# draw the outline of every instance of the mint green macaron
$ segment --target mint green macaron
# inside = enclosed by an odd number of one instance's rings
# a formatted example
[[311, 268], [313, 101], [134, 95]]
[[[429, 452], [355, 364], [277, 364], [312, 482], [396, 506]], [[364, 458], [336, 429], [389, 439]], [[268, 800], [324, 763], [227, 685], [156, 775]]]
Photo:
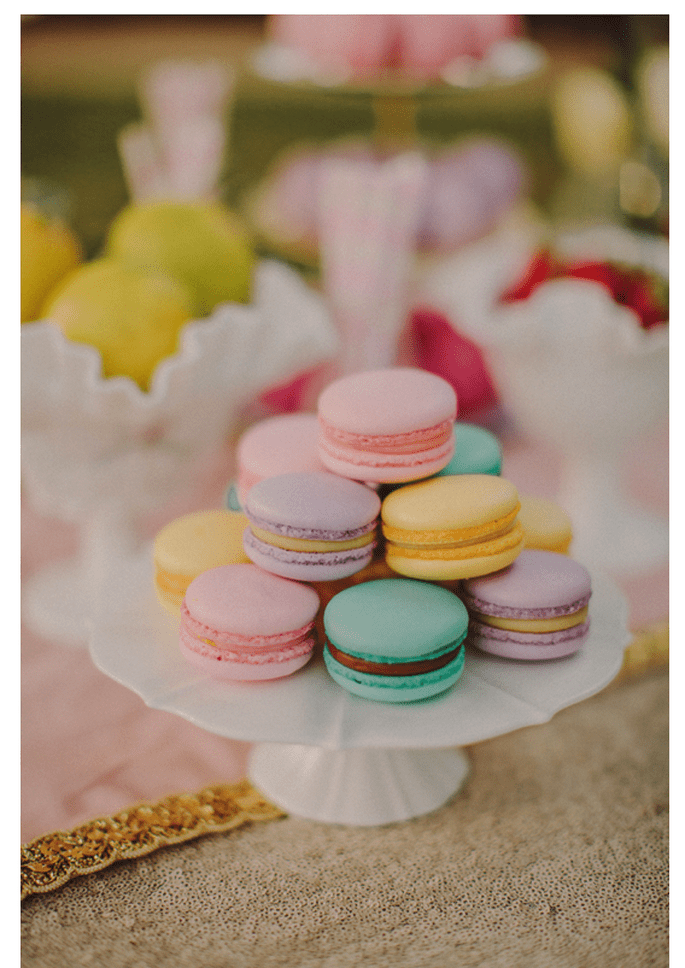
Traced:
[[483, 474], [500, 475], [502, 466], [502, 451], [500, 443], [495, 435], [486, 429], [476, 425], [457, 421], [454, 426], [453, 430], [455, 441], [454, 455], [450, 461], [436, 476], [449, 476], [463, 474]]
[[325, 609], [323, 620], [327, 640], [324, 650], [324, 660], [329, 673], [336, 682], [351, 693], [366, 699], [392, 703], [417, 701], [440, 694], [455, 684], [464, 670], [464, 641], [468, 628], [468, 613], [462, 602], [453, 592], [435, 584], [409, 579], [391, 578], [361, 583], [347, 588], [333, 597]]

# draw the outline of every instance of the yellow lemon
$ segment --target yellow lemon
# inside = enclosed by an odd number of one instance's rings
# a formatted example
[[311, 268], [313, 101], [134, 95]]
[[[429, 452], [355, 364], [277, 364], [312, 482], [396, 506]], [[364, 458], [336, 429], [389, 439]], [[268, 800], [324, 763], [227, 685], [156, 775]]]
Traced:
[[181, 283], [161, 273], [144, 270], [124, 264], [110, 258], [102, 258], [83, 265], [72, 272], [51, 296], [43, 311], [43, 317], [57, 324], [69, 339], [94, 346], [102, 355], [102, 372], [105, 377], [121, 375], [130, 377], [144, 390], [148, 389], [154, 369], [162, 359], [173, 354], [177, 350], [179, 332], [192, 315], [192, 299]]
[[162, 271], [184, 283], [194, 297], [194, 313], [200, 317], [208, 314], [221, 302], [249, 302], [255, 254], [252, 238], [237, 215], [218, 203], [195, 201], [188, 202], [154, 201], [129, 205], [120, 212], [111, 226], [107, 242], [107, 250], [109, 254], [138, 266]]
[[32, 206], [22, 202], [20, 223], [21, 239], [21, 323], [39, 319], [41, 308], [50, 291], [72, 270], [82, 261], [81, 245], [68, 227], [60, 221], [49, 218]]

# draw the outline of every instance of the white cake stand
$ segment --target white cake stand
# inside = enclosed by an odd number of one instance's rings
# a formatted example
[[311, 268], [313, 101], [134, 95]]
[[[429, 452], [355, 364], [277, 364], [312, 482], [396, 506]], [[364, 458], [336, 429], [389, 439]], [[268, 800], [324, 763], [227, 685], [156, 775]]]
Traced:
[[172, 712], [215, 734], [256, 743], [249, 766], [249, 777], [268, 798], [291, 814], [324, 822], [371, 826], [406, 820], [438, 808], [460, 789], [470, 768], [461, 747], [549, 720], [556, 712], [599, 691], [613, 679], [620, 667], [629, 636], [627, 600], [608, 578], [593, 576], [592, 625], [588, 640], [576, 655], [552, 662], [530, 663], [508, 661], [469, 651], [462, 679], [442, 696], [412, 704], [385, 704], [368, 701], [347, 693], [330, 678], [320, 655], [293, 677], [265, 683], [235, 683], [210, 679], [189, 665], [178, 649], [178, 624], [157, 602], [152, 583], [152, 555], [149, 546], [142, 554], [114, 563], [104, 587], [108, 590], [96, 607], [90, 642], [91, 657], [100, 670], [140, 695], [149, 706]]

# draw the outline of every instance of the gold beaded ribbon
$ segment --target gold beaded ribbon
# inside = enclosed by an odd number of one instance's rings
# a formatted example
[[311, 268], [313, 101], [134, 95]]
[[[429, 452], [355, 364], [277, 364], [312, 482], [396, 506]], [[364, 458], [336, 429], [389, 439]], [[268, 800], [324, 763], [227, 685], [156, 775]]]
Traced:
[[233, 830], [251, 823], [275, 819], [284, 816], [282, 811], [267, 801], [246, 779], [235, 785], [220, 785], [208, 787], [195, 794], [180, 794], [167, 797], [152, 805], [144, 803], [120, 812], [111, 817], [100, 818], [81, 825], [68, 832], [58, 831], [41, 836], [21, 847], [21, 897], [52, 891], [77, 876], [99, 871], [118, 861], [142, 857], [162, 847], [177, 844], [209, 833]]
[[[286, 815], [261, 795], [247, 779], [237, 784], [207, 787], [196, 794], [180, 794], [167, 797], [153, 805], [144, 803], [109, 817], [89, 821], [68, 832], [60, 831], [40, 836], [21, 848], [21, 899], [31, 895], [52, 891], [77, 876], [99, 871], [118, 861], [144, 856], [162, 847], [177, 844], [213, 832], [226, 832], [252, 823], [280, 818]], [[668, 664], [669, 636], [668, 622], [637, 632], [625, 653], [623, 665], [612, 685], [637, 677], [654, 668]]]

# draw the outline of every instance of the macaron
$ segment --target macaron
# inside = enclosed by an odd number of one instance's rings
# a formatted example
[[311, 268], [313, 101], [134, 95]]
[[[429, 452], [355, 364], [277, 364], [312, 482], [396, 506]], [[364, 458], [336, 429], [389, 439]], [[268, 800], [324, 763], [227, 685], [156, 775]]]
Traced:
[[181, 609], [180, 646], [182, 654], [195, 666], [210, 676], [240, 680], [269, 680], [293, 674], [308, 662], [315, 646], [314, 621], [319, 608], [319, 597], [312, 587], [269, 574], [252, 564], [236, 564], [217, 567], [204, 572], [189, 585]]
[[384, 483], [411, 481], [431, 476], [446, 467], [454, 452], [453, 426], [457, 411], [456, 393], [450, 383], [438, 376], [416, 368], [391, 367], [386, 369], [356, 373], [338, 379], [325, 388], [318, 400], [319, 435], [319, 454], [324, 465], [336, 474], [356, 480]]
[[455, 441], [455, 447], [453, 456], [449, 462], [437, 475], [442, 476], [476, 473], [496, 475], [501, 474], [502, 464], [502, 449], [499, 441], [494, 434], [478, 425], [457, 421], [453, 429]]
[[223, 504], [227, 509], [235, 511], [242, 511], [242, 505], [238, 497], [236, 482], [231, 480], [225, 491]]
[[245, 512], [250, 526], [244, 531], [243, 543], [246, 554], [256, 564], [268, 571], [287, 578], [315, 582], [342, 579], [359, 571], [371, 562], [376, 542], [377, 526], [381, 502], [376, 492], [362, 484], [325, 472], [293, 472], [264, 479], [251, 488], [245, 501]]
[[525, 549], [509, 567], [498, 573], [467, 580], [462, 584], [461, 596], [470, 613], [469, 642], [483, 651], [506, 658], [522, 660], [543, 660], [559, 658], [575, 653], [581, 646], [589, 629], [588, 606], [591, 595], [591, 576], [584, 566], [565, 555], [543, 550]]
[[517, 518], [524, 531], [524, 547], [533, 549], [553, 551], [562, 554], [567, 553], [573, 537], [572, 524], [568, 515], [560, 506], [551, 500], [530, 496], [520, 496], [521, 507]]
[[259, 421], [245, 431], [238, 441], [236, 449], [237, 473], [236, 484], [237, 498], [242, 506], [251, 487], [263, 479], [284, 473], [303, 471], [326, 471], [325, 467], [320, 458], [318, 448], [319, 425], [315, 414], [305, 413], [279, 415]]
[[418, 701], [440, 694], [454, 685], [462, 674], [464, 665], [464, 641], [468, 628], [468, 613], [459, 598], [449, 590], [433, 584], [397, 578], [389, 578], [357, 584], [335, 595], [324, 609], [324, 624], [327, 640], [324, 649], [324, 660], [331, 677], [349, 692], [366, 699], [394, 703]]
[[154, 569], [154, 586], [160, 603], [173, 615], [178, 617], [185, 592], [192, 580], [204, 571], [217, 566], [250, 562], [243, 549], [242, 536], [248, 523], [247, 518], [242, 514], [224, 509], [214, 509], [189, 513], [172, 521], [162, 528], [156, 536], [153, 546]]
[[389, 494], [383, 501], [381, 514], [387, 564], [395, 571], [408, 577], [427, 580], [448, 581], [467, 578], [500, 570], [512, 563], [523, 548], [523, 531], [517, 520], [519, 501], [517, 488], [505, 478], [483, 473], [438, 477], [401, 487]]

